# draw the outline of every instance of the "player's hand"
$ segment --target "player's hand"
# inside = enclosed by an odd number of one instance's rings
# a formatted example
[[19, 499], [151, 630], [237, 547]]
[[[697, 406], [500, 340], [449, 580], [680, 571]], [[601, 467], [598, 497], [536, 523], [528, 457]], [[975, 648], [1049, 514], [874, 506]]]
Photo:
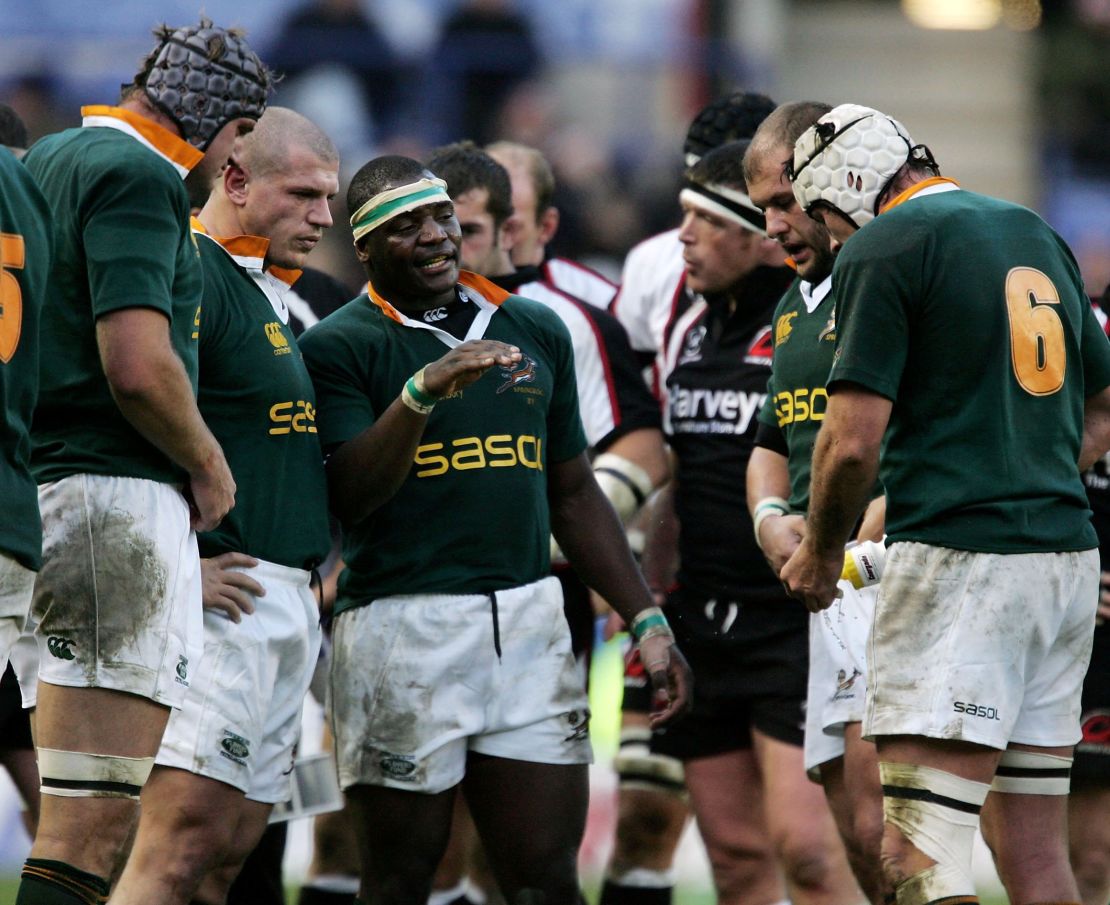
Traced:
[[809, 611], [815, 613], [827, 608], [840, 594], [837, 584], [843, 567], [843, 554], [833, 554], [827, 557], [818, 556], [804, 539], [778, 574], [789, 595], [801, 601]]
[[1096, 615], [1096, 625], [1100, 625], [1110, 618], [1110, 572], [1101, 572], [1100, 577], [1100, 591], [1098, 605]]
[[218, 456], [213, 457], [207, 466], [190, 475], [185, 495], [190, 507], [192, 528], [199, 532], [212, 530], [218, 525], [234, 505], [236, 485], [222, 452], [220, 450]]
[[800, 544], [805, 535], [806, 526], [804, 516], [796, 514], [777, 516], [771, 516], [764, 519], [760, 526], [760, 540], [765, 558], [774, 572], [778, 574]]
[[671, 723], [685, 713], [692, 704], [693, 678], [690, 668], [684, 657], [674, 643], [673, 638], [666, 635], [656, 635], [640, 642], [639, 647], [640, 658], [653, 686], [653, 700], [660, 709], [654, 709], [650, 715], [650, 723], [653, 729], [662, 727]]
[[243, 614], [252, 615], [256, 609], [252, 597], [265, 596], [265, 589], [256, 581], [240, 569], [258, 566], [257, 560], [245, 554], [234, 552], [228, 552], [215, 557], [201, 559], [203, 606], [207, 609], [215, 609], [223, 612], [235, 623], [240, 623]]
[[424, 387], [429, 394], [438, 398], [446, 397], [472, 384], [493, 366], [507, 367], [522, 361], [522, 355], [518, 347], [494, 340], [472, 340], [461, 344], [436, 361], [426, 366], [423, 375]]

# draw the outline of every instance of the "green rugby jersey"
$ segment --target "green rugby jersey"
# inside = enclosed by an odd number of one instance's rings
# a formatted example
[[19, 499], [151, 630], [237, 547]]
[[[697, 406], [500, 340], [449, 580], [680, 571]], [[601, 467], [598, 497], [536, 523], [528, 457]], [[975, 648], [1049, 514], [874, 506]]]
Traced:
[[[579, 415], [572, 348], [568, 331], [555, 314], [543, 305], [509, 294], [480, 277], [464, 272], [459, 281], [480, 310], [467, 337], [499, 340], [519, 347], [524, 357], [514, 368], [493, 368], [461, 392], [438, 403], [431, 414], [408, 476], [395, 496], [359, 524], [345, 531], [343, 552], [347, 568], [340, 580], [337, 612], [387, 595], [429, 593], [485, 593], [538, 580], [549, 573], [549, 518], [546, 468], [581, 454], [587, 446]], [[396, 399], [407, 379], [421, 367], [442, 357], [459, 340], [403, 316], [368, 287], [368, 291], [306, 332], [300, 342], [317, 391], [319, 438], [327, 451], [355, 437]]]
[[203, 155], [171, 133], [130, 111], [107, 107], [85, 107], [83, 126], [41, 139], [26, 155], [25, 162], [52, 209], [55, 258], [41, 329], [41, 386], [33, 433], [32, 469], [39, 484], [77, 473], [138, 477], [165, 482], [183, 482], [185, 474], [129, 424], [113, 401], [101, 364], [96, 339], [96, 318], [117, 310], [140, 307], [156, 309], [169, 318], [171, 342], [196, 388], [198, 319], [203, 277], [189, 222], [189, 202], [182, 179]]
[[285, 285], [296, 274], [273, 267], [270, 275], [262, 271], [268, 240], [247, 236], [220, 240], [198, 234], [204, 273], [203, 315], [200, 332], [200, 380], [198, 403], [203, 418], [221, 445], [236, 482], [236, 504], [215, 530], [197, 535], [202, 557], [235, 551], [291, 568], [312, 569], [322, 561], [330, 549], [326, 482], [316, 425], [314, 390], [281, 299]]
[[40, 314], [44, 303], [52, 253], [49, 207], [27, 171], [10, 152], [0, 146], [0, 396], [3, 431], [0, 440], [0, 500], [4, 500], [4, 517], [0, 521], [0, 551], [35, 571], [41, 566], [41, 524], [36, 483], [30, 471], [31, 440], [29, 431], [39, 385], [39, 344]]
[[781, 430], [789, 450], [788, 469], [791, 490], [789, 503], [793, 511], [804, 513], [808, 510], [813, 446], [827, 409], [828, 396], [825, 386], [832, 363], [835, 346], [834, 305], [828, 279], [812, 289], [816, 303], [812, 311], [808, 310], [800, 281], [796, 279], [777, 305], [773, 319], [773, 344], [772, 375], [768, 383], [767, 398], [759, 414], [760, 421]]
[[933, 188], [892, 207], [845, 242], [834, 267], [833, 290], [837, 305], [837, 352], [829, 382], [851, 381], [894, 401], [880, 473], [888, 494], [887, 531], [891, 542], [910, 540], [952, 548], [1001, 553], [1092, 549], [1097, 543], [1077, 462], [1082, 440], [1084, 399], [1110, 385], [1110, 345], [1095, 319], [1075, 261], [1065, 244], [1035, 213], [1016, 205], [969, 192]]

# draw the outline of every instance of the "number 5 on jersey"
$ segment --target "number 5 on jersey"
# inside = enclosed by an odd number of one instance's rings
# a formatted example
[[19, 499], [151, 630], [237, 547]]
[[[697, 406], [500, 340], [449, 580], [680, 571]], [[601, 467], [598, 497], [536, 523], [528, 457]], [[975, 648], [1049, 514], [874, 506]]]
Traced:
[[22, 298], [21, 287], [11, 270], [23, 270], [25, 259], [25, 248], [23, 236], [16, 234], [0, 233], [0, 362], [8, 363], [14, 355], [20, 339], [22, 315]]

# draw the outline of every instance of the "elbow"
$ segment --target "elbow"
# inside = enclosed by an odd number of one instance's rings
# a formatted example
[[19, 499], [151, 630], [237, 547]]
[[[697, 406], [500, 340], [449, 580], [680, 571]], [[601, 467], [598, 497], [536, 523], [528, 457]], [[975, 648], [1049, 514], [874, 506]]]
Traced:
[[142, 402], [152, 395], [159, 381], [157, 370], [141, 359], [135, 359], [105, 363], [104, 373], [114, 398], [123, 407], [129, 403]]

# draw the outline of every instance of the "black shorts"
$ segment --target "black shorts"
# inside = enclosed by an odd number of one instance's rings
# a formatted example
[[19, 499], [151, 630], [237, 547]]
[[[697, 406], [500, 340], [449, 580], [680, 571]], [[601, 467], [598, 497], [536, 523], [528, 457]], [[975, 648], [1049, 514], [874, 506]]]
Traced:
[[29, 712], [23, 709], [20, 691], [13, 669], [9, 663], [0, 680], [0, 750], [33, 750], [33, 743], [30, 729]]
[[[808, 614], [793, 602], [733, 606], [727, 601], [713, 602], [681, 589], [669, 597], [666, 611], [679, 645], [694, 673], [694, 704], [691, 712], [674, 726], [653, 735], [652, 751], [685, 760], [750, 748], [753, 728], [774, 739], [801, 747], [803, 741], [808, 659]], [[650, 688], [646, 678], [635, 688], [636, 663], [626, 670], [625, 709], [650, 706]]]
[[1110, 623], [1095, 628], [1091, 661], [1084, 682], [1082, 693], [1082, 739], [1076, 747], [1072, 775], [1073, 785], [1093, 784], [1100, 785], [1110, 784]]

